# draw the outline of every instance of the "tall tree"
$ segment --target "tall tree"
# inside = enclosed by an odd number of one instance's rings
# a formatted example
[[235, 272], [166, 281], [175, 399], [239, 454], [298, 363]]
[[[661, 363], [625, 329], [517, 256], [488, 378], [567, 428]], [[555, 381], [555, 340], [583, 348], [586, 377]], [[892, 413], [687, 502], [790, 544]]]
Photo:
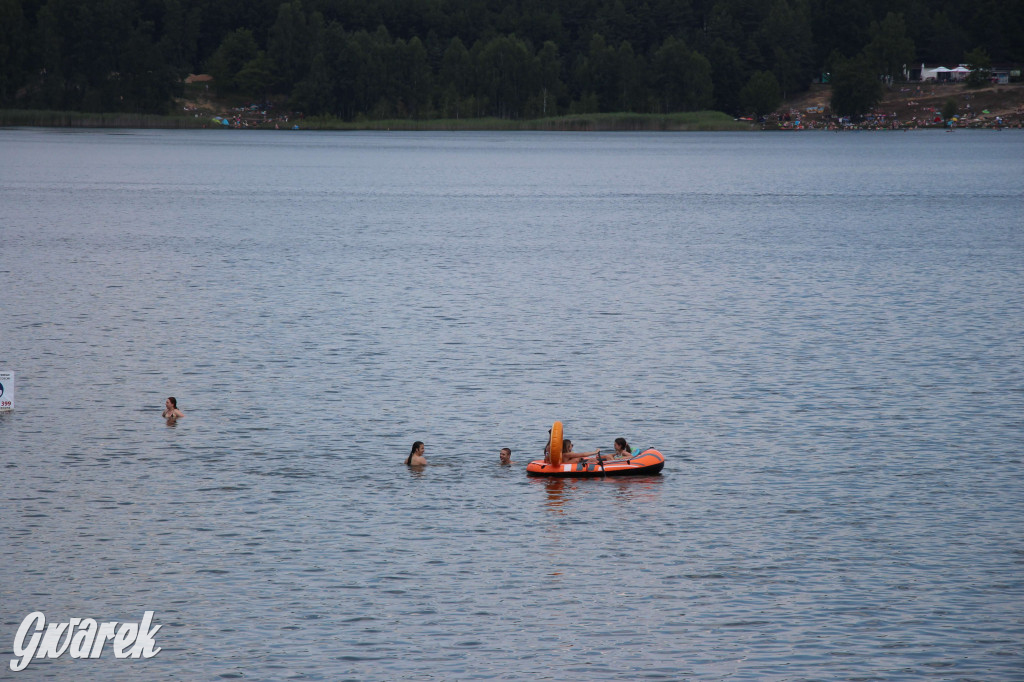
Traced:
[[808, 7], [803, 0], [775, 0], [758, 33], [762, 53], [766, 58], [785, 96], [807, 88], [813, 73], [812, 37]]
[[21, 0], [0, 0], [0, 107], [13, 101], [15, 92], [25, 81], [27, 75], [24, 68], [24, 64], [27, 57], [27, 46], [25, 42], [26, 25]]
[[727, 43], [722, 38], [716, 38], [700, 51], [707, 56], [712, 68], [712, 81], [715, 98], [714, 107], [722, 111], [735, 114], [740, 112], [740, 92], [745, 83], [744, 77], [746, 70], [736, 47]]
[[537, 56], [537, 64], [540, 90], [538, 94], [540, 98], [538, 110], [541, 116], [549, 116], [557, 114], [559, 110], [559, 102], [564, 99], [566, 91], [561, 72], [562, 68], [559, 49], [556, 43], [552, 41], [546, 41], [541, 48]]
[[782, 100], [781, 89], [773, 73], [768, 71], [760, 71], [754, 73], [741, 90], [739, 96], [743, 109], [748, 113], [753, 113], [756, 118], [772, 112], [778, 108]]
[[889, 12], [881, 23], [873, 22], [871, 28], [872, 39], [865, 48], [865, 54], [877, 74], [885, 76], [891, 80], [901, 80], [905, 68], [913, 61], [916, 54], [914, 44], [906, 34], [906, 27], [903, 15]]
[[954, 64], [961, 58], [965, 51], [968, 39], [965, 31], [954, 23], [946, 12], [940, 11], [935, 14], [932, 21], [931, 39], [929, 43], [929, 49], [923, 58], [934, 62]]
[[276, 76], [276, 85], [281, 92], [288, 92], [297, 84], [308, 71], [311, 65], [313, 36], [301, 0], [282, 3], [278, 9], [276, 20], [270, 30], [267, 51], [267, 55], [272, 63]]
[[643, 58], [635, 53], [630, 42], [625, 41], [620, 44], [615, 56], [617, 81], [617, 89], [616, 98], [611, 105], [615, 111], [636, 112], [646, 111], [646, 68]]
[[833, 111], [840, 115], [857, 117], [868, 113], [882, 98], [882, 84], [874, 73], [870, 61], [862, 55], [854, 59], [844, 60], [837, 64], [832, 75], [832, 93], [831, 106]]
[[159, 37], [159, 48], [169, 66], [179, 77], [187, 74], [196, 67], [198, 56], [198, 43], [201, 20], [201, 11], [199, 7], [189, 7], [180, 0], [164, 0], [162, 15], [158, 17], [163, 28], [162, 33]]
[[482, 90], [490, 103], [492, 115], [504, 118], [514, 118], [519, 116], [530, 94], [532, 87], [539, 82], [534, 69], [536, 64], [527, 45], [514, 35], [496, 37], [483, 46], [479, 53], [479, 65]]
[[427, 51], [418, 37], [414, 37], [407, 42], [399, 38], [394, 45], [394, 67], [392, 72], [396, 81], [399, 85], [396, 95], [399, 115], [414, 118], [418, 118], [429, 109], [432, 89], [432, 76], [427, 59]]
[[472, 114], [466, 107], [468, 98], [472, 95], [474, 79], [474, 67], [469, 52], [462, 41], [457, 37], [453, 37], [444, 52], [441, 62], [438, 79], [438, 86], [440, 93], [439, 105], [443, 117], [458, 118]]
[[213, 76], [215, 86], [218, 92], [222, 94], [233, 92], [238, 89], [237, 75], [249, 62], [256, 58], [259, 50], [252, 32], [248, 29], [238, 29], [227, 34], [218, 48], [210, 59], [208, 65], [208, 71]]
[[616, 57], [614, 48], [608, 45], [603, 35], [595, 33], [591, 37], [585, 58], [581, 61], [577, 76], [579, 87], [582, 91], [593, 93], [597, 99], [599, 111], [608, 111], [613, 109], [619, 98], [619, 87], [616, 69]]
[[991, 59], [986, 51], [982, 48], [978, 48], [965, 55], [965, 61], [971, 70], [967, 80], [967, 85], [971, 87], [980, 87], [989, 83], [992, 75], [991, 68], [992, 64]]
[[662, 112], [689, 111], [709, 108], [713, 102], [713, 85], [710, 62], [703, 56], [690, 50], [683, 41], [674, 37], [669, 37], [655, 53], [653, 59], [653, 70], [660, 95], [660, 108]]

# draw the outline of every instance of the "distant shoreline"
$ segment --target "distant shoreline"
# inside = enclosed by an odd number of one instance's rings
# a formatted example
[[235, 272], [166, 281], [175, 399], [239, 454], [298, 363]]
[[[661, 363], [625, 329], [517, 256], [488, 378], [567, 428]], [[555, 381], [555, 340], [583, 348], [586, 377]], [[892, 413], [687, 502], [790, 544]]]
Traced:
[[[206, 113], [166, 115], [119, 113], [93, 113], [39, 110], [0, 110], [0, 128], [25, 127], [91, 129], [219, 129], [349, 131], [445, 131], [452, 132], [475, 131], [620, 132], [780, 132], [836, 130], [835, 120], [821, 114], [807, 114], [791, 104], [787, 115], [773, 114], [765, 121], [739, 120], [721, 112], [708, 111], [677, 113], [664, 115], [624, 113], [584, 114], [526, 120], [492, 118], [363, 120], [347, 121], [330, 117], [293, 118], [289, 115], [262, 117], [250, 114], [227, 118]], [[899, 106], [903, 110], [891, 118], [868, 119], [838, 130], [889, 130], [897, 131], [946, 129], [948, 124], [934, 117], [934, 107], [929, 109], [912, 100], [911, 107]], [[984, 119], [967, 119], [962, 112], [954, 127], [962, 129], [1022, 128], [1024, 119], [1019, 108], [1000, 122], [986, 110]], [[820, 112], [822, 107], [818, 104], [806, 108]], [[891, 101], [881, 105], [896, 108]]]
[[[593, 132], [634, 131], [656, 132], [715, 131], [754, 131], [749, 121], [738, 121], [724, 113], [704, 111], [663, 115], [639, 114], [598, 114], [567, 116], [522, 121], [495, 118], [463, 119], [352, 121], [321, 117], [283, 121], [275, 120], [253, 123], [246, 121], [243, 129], [268, 130], [285, 129], [352, 131], [369, 130], [416, 131], [534, 131]], [[238, 129], [238, 126], [222, 125], [220, 117], [168, 116], [122, 113], [92, 113], [28, 110], [0, 110], [0, 127], [15, 127], [178, 129], [206, 129], [221, 128]]]

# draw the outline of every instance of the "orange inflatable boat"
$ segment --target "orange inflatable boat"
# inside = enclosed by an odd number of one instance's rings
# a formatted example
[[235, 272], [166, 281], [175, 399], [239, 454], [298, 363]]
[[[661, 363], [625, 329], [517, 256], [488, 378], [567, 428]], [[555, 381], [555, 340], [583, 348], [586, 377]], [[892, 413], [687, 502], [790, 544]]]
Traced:
[[628, 459], [613, 459], [602, 457], [601, 463], [591, 458], [587, 461], [579, 460], [571, 462], [562, 462], [562, 424], [555, 421], [551, 433], [548, 461], [542, 459], [530, 462], [527, 466], [527, 474], [534, 476], [563, 477], [593, 477], [656, 474], [660, 472], [664, 466], [664, 456], [655, 449], [647, 449], [635, 454]]

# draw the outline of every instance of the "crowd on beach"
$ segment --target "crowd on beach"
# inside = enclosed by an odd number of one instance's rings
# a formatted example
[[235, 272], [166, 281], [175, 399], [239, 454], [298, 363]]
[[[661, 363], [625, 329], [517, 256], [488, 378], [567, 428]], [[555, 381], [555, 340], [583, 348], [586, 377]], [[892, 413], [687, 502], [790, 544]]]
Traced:
[[1006, 110], [992, 111], [984, 105], [978, 106], [974, 94], [968, 92], [955, 99], [951, 97], [945, 101], [956, 105], [951, 110], [935, 105], [936, 99], [941, 99], [942, 93], [933, 88], [919, 86], [915, 88], [903, 88], [899, 92], [902, 97], [896, 102], [890, 101], [873, 109], [870, 113], [858, 118], [838, 116], [830, 112], [827, 106], [819, 104], [800, 109], [791, 108], [762, 117], [757, 122], [762, 130], [827, 130], [831, 131], [854, 130], [972, 129], [1024, 128], [1024, 105], [1017, 105], [1012, 112]]
[[798, 112], [782, 116], [773, 120], [767, 116], [761, 123], [761, 130], [825, 130], [829, 131], [872, 130], [957, 129], [987, 129], [1024, 128], [1024, 109], [1018, 109], [1012, 117], [990, 116], [971, 118], [958, 116], [944, 119], [939, 111], [933, 108], [925, 108], [920, 116], [913, 116], [909, 120], [900, 118], [896, 112], [876, 111], [858, 120], [854, 120], [849, 117], [828, 116], [814, 119], [800, 117]]
[[298, 121], [302, 116], [289, 111], [276, 111], [272, 103], [250, 103], [235, 107], [223, 115], [209, 115], [209, 110], [194, 104], [186, 104], [182, 109], [187, 113], [192, 113], [195, 118], [209, 118], [211, 127], [221, 126], [239, 129], [253, 128], [258, 129], [299, 129]]
[[219, 119], [221, 124], [235, 128], [255, 128], [266, 129], [272, 127], [276, 129], [299, 129], [299, 125], [292, 120], [293, 115], [289, 112], [274, 113], [272, 104], [250, 104], [233, 108], [230, 116]]
[[938, 109], [931, 107], [923, 107], [920, 115], [913, 116], [908, 119], [902, 118], [895, 112], [888, 112], [877, 110], [857, 120], [851, 118], [829, 115], [818, 117], [802, 116], [800, 111], [793, 110], [785, 113], [765, 117], [759, 122], [762, 130], [821, 130], [834, 131], [857, 130], [903, 130], [944, 128], [949, 129], [963, 128], [984, 129], [1024, 128], [1024, 108], [1018, 108], [1012, 116], [989, 115], [986, 113], [976, 117], [968, 115], [959, 115], [945, 119]]

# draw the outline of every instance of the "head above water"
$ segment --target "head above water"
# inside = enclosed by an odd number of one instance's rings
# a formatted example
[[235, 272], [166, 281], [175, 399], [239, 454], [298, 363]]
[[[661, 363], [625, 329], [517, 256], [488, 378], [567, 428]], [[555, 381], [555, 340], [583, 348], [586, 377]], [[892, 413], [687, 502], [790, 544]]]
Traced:
[[169, 402], [172, 407], [176, 408], [177, 406], [177, 402], [175, 397], [168, 397], [167, 400]]
[[425, 446], [422, 441], [415, 441], [412, 446], [410, 453], [407, 458], [406, 465], [411, 465], [414, 456], [422, 456]]
[[620, 437], [615, 439], [614, 443], [616, 447], [616, 450], [622, 451], [628, 453], [633, 453], [631, 448], [625, 439]]
[[509, 463], [511, 459], [511, 452], [510, 448], [505, 447], [500, 450], [499, 455], [501, 463]]

